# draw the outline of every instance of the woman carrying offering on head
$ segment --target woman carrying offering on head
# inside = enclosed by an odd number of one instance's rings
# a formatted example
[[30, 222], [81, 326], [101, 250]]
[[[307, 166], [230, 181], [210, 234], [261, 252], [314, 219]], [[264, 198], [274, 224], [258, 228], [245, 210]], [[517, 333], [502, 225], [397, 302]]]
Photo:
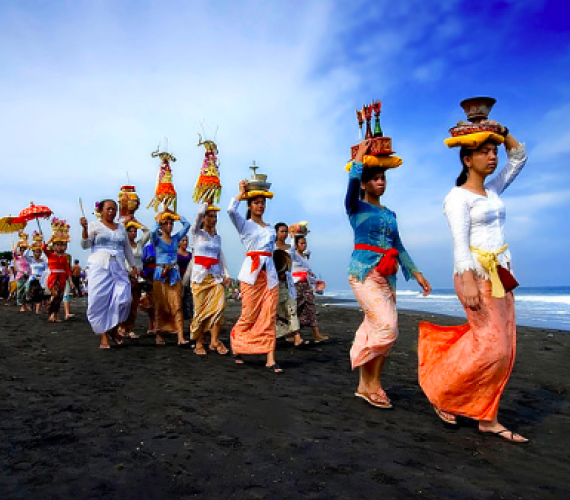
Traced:
[[91, 248], [91, 254], [88, 259], [87, 264], [89, 271], [89, 284], [87, 318], [95, 334], [101, 336], [100, 349], [110, 349], [109, 340], [113, 340], [117, 344], [122, 344], [122, 338], [118, 332], [119, 324], [125, 321], [130, 313], [131, 289], [129, 274], [127, 270], [126, 263], [131, 267], [130, 275], [134, 277], [138, 272], [131, 247], [124, 227], [114, 221], [117, 214], [117, 203], [113, 200], [107, 199], [97, 203], [97, 212], [101, 215], [101, 219], [88, 224], [85, 216], [79, 220], [83, 228], [81, 244], [83, 249]]
[[43, 237], [41, 233], [34, 232], [33, 239], [33, 243], [30, 249], [33, 255], [25, 255], [30, 267], [30, 277], [27, 286], [29, 299], [35, 309], [36, 314], [40, 314], [40, 309], [44, 300], [44, 292], [41, 281], [44, 274], [48, 268], [47, 262], [42, 258], [42, 251]]
[[399, 264], [406, 279], [415, 278], [426, 296], [432, 287], [417, 268], [403, 245], [398, 230], [396, 214], [379, 202], [386, 189], [386, 170], [401, 165], [401, 159], [395, 156], [372, 156], [367, 154], [372, 145], [372, 140], [368, 139], [360, 144], [350, 167], [348, 187], [345, 202], [346, 211], [354, 233], [354, 248], [348, 270], [350, 286], [365, 315], [363, 322], [357, 331], [350, 353], [352, 369], [359, 368], [360, 378], [356, 396], [379, 408], [392, 408], [391, 402], [381, 385], [381, 377], [386, 359], [398, 335], [398, 320], [396, 306], [396, 274]]
[[[58, 318], [58, 313], [63, 299], [66, 286], [71, 283], [71, 272], [69, 264], [69, 260], [65, 252], [69, 238], [69, 225], [64, 221], [54, 217], [52, 220], [52, 229], [53, 233], [48, 242], [42, 245], [42, 250], [46, 254], [48, 261], [49, 274], [46, 285], [52, 295], [48, 307], [48, 322], [61, 322]], [[50, 244], [52, 249], [50, 251]]]
[[19, 307], [20, 305], [20, 313], [26, 312], [26, 287], [30, 273], [30, 266], [26, 257], [29, 248], [28, 235], [21, 230], [19, 233], [19, 242], [18, 240], [15, 250], [13, 247], [14, 267], [16, 273], [15, 277], [15, 281], [17, 285], [16, 294], [16, 302]]
[[[189, 343], [184, 338], [184, 321], [182, 307], [182, 283], [177, 261], [177, 257], [179, 242], [187, 233], [190, 228], [189, 221], [168, 209], [156, 215], [157, 224], [151, 233], [151, 239], [156, 255], [156, 265], [153, 282], [153, 294], [155, 317], [156, 345], [165, 345], [163, 333], [177, 333], [179, 347]], [[175, 220], [180, 220], [182, 228], [177, 234], [172, 234]]]
[[307, 346], [309, 342], [302, 339], [300, 331], [301, 327], [297, 313], [297, 294], [295, 285], [291, 273], [291, 264], [292, 260], [290, 254], [291, 245], [286, 243], [288, 236], [288, 225], [280, 221], [280, 223], [275, 224], [276, 236], [276, 240], [274, 254], [274, 259], [278, 275], [279, 283], [279, 296], [276, 325], [276, 332], [277, 338], [288, 336], [294, 343], [295, 347]]
[[[124, 226], [127, 234], [128, 242], [133, 254], [134, 266], [137, 270], [136, 275], [130, 274], [131, 296], [130, 312], [126, 320], [119, 325], [119, 333], [123, 336], [136, 339], [139, 336], [134, 333], [134, 328], [140, 302], [142, 292], [142, 288], [139, 279], [139, 274], [142, 269], [142, 261], [143, 249], [150, 237], [150, 230], [145, 226], [134, 219], [135, 218], [131, 216], [124, 220]], [[137, 234], [139, 228], [143, 233], [142, 237], [137, 241]], [[127, 261], [127, 268], [131, 273], [132, 269]]]
[[[461, 123], [451, 130], [453, 137], [445, 141], [449, 147], [459, 146], [462, 171], [456, 183], [445, 199], [444, 210], [453, 237], [454, 253], [454, 284], [457, 295], [465, 310], [468, 323], [460, 326], [443, 327], [424, 322], [419, 326], [419, 378], [420, 384], [437, 414], [446, 424], [457, 425], [456, 415], [478, 420], [479, 432], [495, 435], [513, 442], [521, 443], [529, 441], [498, 422], [498, 409], [501, 397], [514, 365], [516, 344], [516, 325], [513, 290], [517, 284], [511, 274], [511, 256], [505, 242], [505, 208], [500, 196], [521, 171], [527, 159], [525, 147], [512, 136], [507, 128], [486, 118], [495, 100], [490, 98], [477, 98], [461, 102], [473, 124]], [[487, 180], [496, 170], [498, 162], [498, 145], [504, 143], [509, 163], [491, 180]], [[488, 107], [480, 118], [473, 113], [480, 110], [480, 100]]]
[[[311, 269], [309, 263], [309, 258], [306, 252], [307, 248], [306, 233], [304, 234], [295, 234], [293, 238], [294, 246], [290, 249], [290, 253], [292, 260], [292, 276], [295, 284], [297, 299], [297, 313], [301, 327], [307, 326], [312, 328], [314, 340], [317, 343], [328, 340], [328, 336], [321, 334], [318, 325], [314, 298], [313, 287], [316, 281], [315, 275]], [[292, 235], [294, 234], [294, 228], [290, 228]]]
[[[277, 275], [273, 259], [276, 235], [273, 227], [263, 221], [267, 198], [271, 198], [273, 194], [267, 190], [269, 186], [262, 177], [254, 173], [253, 182], [243, 181], [239, 182], [239, 193], [229, 204], [228, 213], [232, 222], [236, 228], [246, 251], [246, 256], [238, 276], [241, 285], [242, 303], [241, 314], [231, 333], [231, 347], [237, 364], [243, 363], [242, 355], [253, 354], [267, 354], [266, 367], [275, 373], [283, 372], [275, 360], [276, 330], [276, 318], [279, 293]], [[245, 219], [238, 212], [239, 204], [244, 198], [248, 202], [248, 214]], [[262, 189], [255, 189], [255, 183], [259, 184]]]
[[225, 262], [221, 247], [221, 237], [216, 233], [217, 216], [218, 208], [205, 202], [198, 210], [196, 221], [191, 230], [193, 241], [194, 258], [191, 272], [192, 290], [194, 305], [194, 316], [190, 326], [191, 339], [196, 341], [195, 354], [203, 356], [206, 352], [204, 345], [204, 335], [208, 330], [211, 335], [209, 350], [224, 355], [228, 353], [228, 349], [219, 338], [220, 332], [223, 325], [226, 302], [224, 286], [231, 284], [230, 275]]

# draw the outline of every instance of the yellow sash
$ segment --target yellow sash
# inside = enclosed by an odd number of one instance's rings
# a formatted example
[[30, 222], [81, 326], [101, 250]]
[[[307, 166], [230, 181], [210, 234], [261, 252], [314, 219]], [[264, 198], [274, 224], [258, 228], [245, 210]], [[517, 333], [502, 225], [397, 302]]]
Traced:
[[471, 251], [477, 254], [480, 263], [484, 269], [488, 272], [492, 286], [491, 296], [497, 298], [503, 298], [505, 295], [505, 290], [499, 278], [497, 267], [499, 264], [497, 256], [507, 249], [507, 244], [504, 244], [497, 252], [490, 252], [479, 249], [478, 248], [470, 247]]

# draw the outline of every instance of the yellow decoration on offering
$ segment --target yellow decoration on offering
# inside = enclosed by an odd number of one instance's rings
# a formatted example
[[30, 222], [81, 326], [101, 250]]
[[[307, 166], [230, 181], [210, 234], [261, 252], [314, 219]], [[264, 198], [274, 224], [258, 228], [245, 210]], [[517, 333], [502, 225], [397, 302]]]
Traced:
[[135, 227], [136, 229], [140, 229], [144, 226], [137, 221], [131, 220], [125, 225], [125, 229], [127, 230], [132, 227]]
[[505, 140], [503, 136], [492, 132], [475, 132], [477, 133], [468, 134], [454, 137], [450, 137], [444, 140], [444, 143], [450, 148], [464, 146], [471, 149], [476, 149], [484, 143], [490, 140], [498, 144], [502, 144]]
[[155, 220], [159, 223], [161, 223], [168, 219], [172, 219], [174, 221], [180, 220], [181, 218], [179, 215], [169, 210], [167, 210], [156, 215]]
[[[403, 164], [403, 160], [399, 157], [395, 155], [385, 156], [377, 156], [365, 155], [362, 162], [364, 167], [397, 168]], [[345, 171], [350, 171], [353, 161], [350, 161], [345, 167]]]
[[209, 205], [206, 210], [206, 212], [211, 211], [217, 212], [220, 211], [220, 208], [213, 205]]
[[272, 192], [259, 190], [253, 190], [251, 191], [247, 191], [243, 197], [243, 199], [249, 199], [254, 198], [260, 196], [267, 198], [272, 199], [273, 197], [274, 196]]

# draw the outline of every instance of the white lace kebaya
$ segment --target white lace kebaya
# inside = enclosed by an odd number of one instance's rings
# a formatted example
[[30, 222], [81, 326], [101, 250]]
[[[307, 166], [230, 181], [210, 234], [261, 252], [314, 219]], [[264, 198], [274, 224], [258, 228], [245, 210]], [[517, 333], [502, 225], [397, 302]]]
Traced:
[[250, 285], [254, 285], [261, 270], [265, 268], [267, 275], [268, 288], [271, 289], [278, 285], [278, 279], [272, 255], [275, 246], [276, 232], [272, 225], [268, 225], [264, 227], [258, 224], [251, 219], [247, 220], [237, 211], [240, 203], [233, 197], [228, 207], [228, 213], [231, 220], [236, 228], [247, 253], [252, 252], [266, 252], [271, 254], [271, 256], [260, 256], [260, 265], [255, 271], [251, 272], [252, 264], [252, 258], [246, 255], [237, 279]]
[[[524, 144], [520, 144], [516, 149], [507, 150], [508, 162], [506, 166], [502, 168], [494, 178], [485, 184], [486, 197], [469, 191], [460, 187], [453, 187], [444, 200], [444, 211], [452, 234], [454, 249], [454, 274], [461, 274], [471, 269], [478, 275], [488, 279], [489, 275], [480, 264], [476, 254], [471, 251], [470, 247], [489, 252], [498, 252], [505, 243], [505, 228], [506, 210], [503, 203], [499, 197], [517, 176], [524, 166], [527, 159], [526, 150]], [[497, 256], [500, 265], [512, 271], [511, 256], [508, 248]]]
[[132, 249], [128, 240], [125, 229], [122, 225], [118, 225], [117, 230], [112, 230], [99, 221], [92, 221], [88, 227], [88, 239], [81, 239], [81, 248], [86, 249], [91, 248], [92, 253], [88, 259], [88, 265], [96, 264], [106, 269], [109, 269], [109, 260], [116, 259], [122, 269], [126, 271], [127, 262], [131, 267], [135, 266], [135, 262]]

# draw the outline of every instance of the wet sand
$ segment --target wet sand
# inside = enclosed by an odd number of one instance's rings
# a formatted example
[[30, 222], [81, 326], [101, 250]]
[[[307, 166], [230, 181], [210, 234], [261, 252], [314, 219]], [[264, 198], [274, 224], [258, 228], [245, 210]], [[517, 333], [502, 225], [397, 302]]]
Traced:
[[[407, 498], [411, 497], [488, 499], [503, 498], [567, 498], [570, 487], [570, 415], [569, 392], [570, 366], [570, 332], [522, 327], [518, 329], [518, 358], [499, 413], [504, 424], [531, 439], [527, 445], [515, 445], [498, 438], [479, 435], [473, 422], [463, 420], [459, 429], [448, 429], [438, 420], [417, 384], [417, 322], [426, 319], [445, 324], [457, 324], [461, 320], [405, 311], [400, 313], [400, 337], [387, 363], [383, 383], [395, 407], [391, 410], [376, 409], [353, 396], [358, 374], [350, 370], [348, 355], [354, 331], [362, 318], [359, 310], [319, 305], [319, 320], [323, 331], [331, 335], [332, 340], [302, 351], [279, 343], [277, 358], [285, 372], [277, 375], [266, 371], [263, 357], [247, 358], [245, 366], [234, 366], [231, 357], [212, 354], [200, 359], [189, 350], [177, 347], [173, 336], [166, 347], [154, 347], [154, 337], [144, 337], [125, 346], [102, 352], [85, 319], [84, 299], [72, 301], [76, 319], [56, 325], [47, 324], [45, 315], [19, 314], [16, 308], [0, 305], [0, 420], [2, 467], [0, 498], [257, 498]], [[228, 345], [229, 329], [239, 314], [238, 302], [229, 304], [223, 338]], [[138, 316], [137, 333], [146, 331], [146, 317]]]

